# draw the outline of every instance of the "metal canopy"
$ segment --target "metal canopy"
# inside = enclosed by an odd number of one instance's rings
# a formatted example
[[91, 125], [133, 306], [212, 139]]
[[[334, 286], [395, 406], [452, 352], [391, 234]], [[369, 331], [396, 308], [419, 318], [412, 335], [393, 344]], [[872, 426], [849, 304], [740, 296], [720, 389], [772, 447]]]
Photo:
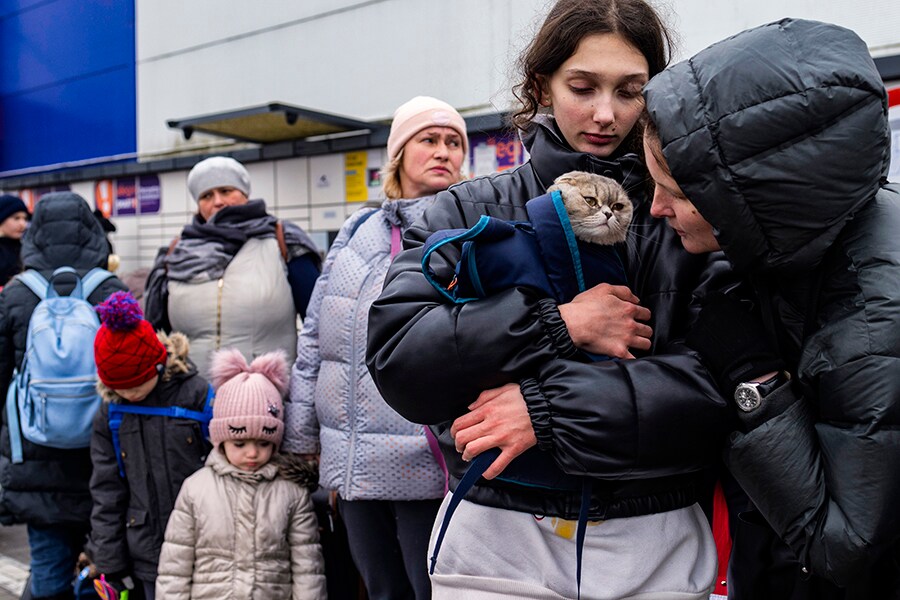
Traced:
[[182, 130], [185, 139], [189, 139], [195, 131], [242, 141], [261, 143], [271, 143], [332, 134], [355, 132], [362, 134], [388, 127], [384, 124], [368, 122], [281, 103], [270, 103], [264, 105], [237, 110], [182, 119], [166, 121], [169, 127]]

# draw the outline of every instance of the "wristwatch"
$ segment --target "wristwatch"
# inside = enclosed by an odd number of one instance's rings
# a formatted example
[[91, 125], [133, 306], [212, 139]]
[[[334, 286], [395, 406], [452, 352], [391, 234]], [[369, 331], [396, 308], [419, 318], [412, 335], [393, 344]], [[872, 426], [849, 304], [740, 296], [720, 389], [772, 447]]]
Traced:
[[764, 398], [775, 389], [787, 381], [783, 373], [779, 372], [769, 379], [762, 382], [744, 382], [737, 385], [734, 394], [734, 398], [739, 408], [745, 412], [751, 412], [759, 408]]

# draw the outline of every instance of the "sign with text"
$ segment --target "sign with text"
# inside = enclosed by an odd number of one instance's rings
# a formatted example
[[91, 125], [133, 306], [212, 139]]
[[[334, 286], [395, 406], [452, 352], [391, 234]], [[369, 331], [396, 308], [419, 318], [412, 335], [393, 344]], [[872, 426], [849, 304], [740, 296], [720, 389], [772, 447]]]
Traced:
[[161, 189], [158, 175], [143, 175], [139, 177], [130, 177], [111, 180], [98, 180], [94, 187], [94, 196], [95, 206], [106, 218], [132, 216], [150, 214], [159, 214], [161, 207]]

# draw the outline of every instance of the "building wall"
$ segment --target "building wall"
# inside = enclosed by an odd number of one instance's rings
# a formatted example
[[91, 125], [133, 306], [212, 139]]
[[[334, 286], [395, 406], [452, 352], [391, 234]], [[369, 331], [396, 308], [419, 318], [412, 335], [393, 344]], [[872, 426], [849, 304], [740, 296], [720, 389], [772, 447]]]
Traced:
[[[3, 148], [33, 147], [16, 165], [45, 164], [135, 150], [141, 161], [161, 159], [176, 154], [230, 151], [242, 146], [219, 138], [197, 134], [187, 140], [165, 122], [277, 101], [365, 120], [388, 120], [397, 106], [412, 96], [426, 93], [447, 100], [467, 116], [510, 108], [514, 61], [552, 2], [550, 0], [12, 0], [0, 8], [0, 108], [3, 126], [0, 159], [4, 160]], [[900, 3], [893, 0], [760, 0], [710, 3], [707, 0], [660, 0], [657, 4], [677, 35], [676, 59], [688, 56], [726, 35], [788, 15], [831, 21], [857, 30], [876, 57], [900, 54]], [[347, 186], [353, 171], [345, 153], [249, 163], [254, 197], [264, 198], [278, 216], [293, 220], [311, 232], [321, 247], [362, 200], [378, 197], [379, 187], [367, 184], [362, 197]], [[185, 186], [186, 170], [159, 173], [159, 209], [148, 214], [112, 214], [119, 231], [112, 236], [124, 270], [149, 266], [159, 246], [166, 246], [196, 210]], [[508, 140], [474, 136], [470, 155], [470, 173], [482, 173], [519, 164], [524, 158], [520, 145]], [[89, 134], [71, 135], [71, 146], [50, 143], [50, 136], [62, 129], [55, 114], [63, 109], [79, 112], [61, 120], [90, 129]], [[94, 204], [98, 181], [72, 181], [68, 186]], [[384, 149], [365, 150], [367, 177], [384, 163]], [[113, 90], [96, 99], [98, 89], [112, 90], [102, 77], [132, 77], [131, 97], [121, 91], [129, 87], [120, 83]], [[40, 80], [42, 59], [58, 70]], [[25, 197], [35, 201], [41, 190], [25, 190]], [[79, 86], [90, 89], [95, 96], [78, 95]], [[131, 63], [124, 57], [132, 34]]]
[[31, 167], [135, 153], [136, 145], [134, 1], [130, 0], [95, 0], [87, 3], [77, 0], [4, 0], [0, 5], [0, 173]]

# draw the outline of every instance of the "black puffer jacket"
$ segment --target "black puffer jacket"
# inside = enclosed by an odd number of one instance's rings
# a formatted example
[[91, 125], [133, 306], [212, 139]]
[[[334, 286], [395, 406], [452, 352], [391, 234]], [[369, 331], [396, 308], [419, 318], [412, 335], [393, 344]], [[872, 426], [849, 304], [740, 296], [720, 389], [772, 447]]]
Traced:
[[[155, 582], [159, 557], [167, 524], [183, 481], [203, 466], [211, 447], [204, 438], [198, 421], [158, 416], [123, 414], [119, 435], [126, 478], [120, 477], [109, 425], [109, 405], [105, 402], [94, 419], [91, 447], [93, 470], [90, 484], [93, 503], [90, 538], [86, 549], [97, 568], [104, 573], [131, 571], [142, 581]], [[206, 401], [208, 385], [188, 359], [188, 342], [184, 334], [174, 333], [168, 336], [160, 332], [160, 339], [168, 349], [166, 369], [161, 381], [140, 405], [155, 407], [179, 406], [192, 411], [202, 411]], [[101, 384], [100, 388], [106, 402], [124, 402], [116, 394]]]
[[[680, 342], [695, 314], [695, 301], [729, 276], [724, 256], [697, 257], [686, 254], [674, 233], [649, 215], [649, 203], [643, 193], [644, 169], [634, 154], [607, 161], [569, 149], [551, 121], [536, 124], [525, 141], [532, 159], [517, 169], [457, 185], [438, 195], [436, 202], [405, 234], [406, 251], [399, 254], [388, 274], [383, 294], [372, 306], [369, 323], [368, 366], [384, 398], [403, 416], [415, 422], [435, 424], [454, 487], [466, 468], [449, 435], [449, 421], [463, 414], [481, 391], [510, 382], [520, 382], [541, 450], [549, 452], [564, 471], [596, 478], [590, 518], [610, 518], [667, 511], [696, 502], [699, 475], [715, 458], [728, 421], [728, 409], [695, 356], [686, 352]], [[476, 302], [453, 306], [443, 303], [421, 272], [421, 245], [433, 230], [471, 227], [483, 213], [503, 219], [527, 219], [524, 202], [543, 193], [556, 177], [572, 169], [605, 174], [621, 181], [636, 203], [631, 234], [625, 253], [625, 266], [633, 291], [653, 314], [653, 348], [643, 359], [585, 364], [570, 359], [576, 352], [554, 301], [525, 288], [515, 288]], [[581, 502], [579, 495], [482, 480], [467, 497], [481, 504], [576, 519]], [[439, 277], [448, 277], [457, 259], [433, 256], [430, 263]]]
[[[88, 486], [91, 470], [89, 449], [64, 450], [35, 445], [23, 438], [23, 463], [11, 464], [8, 428], [4, 409], [0, 444], [0, 523], [24, 522], [38, 526], [67, 525], [86, 526], [90, 516], [91, 502]], [[46, 195], [37, 203], [31, 225], [23, 239], [22, 258], [24, 268], [37, 270], [47, 279], [59, 266], [72, 266], [82, 276], [94, 267], [107, 267], [108, 251], [104, 233], [85, 200], [74, 193], [64, 192]], [[27, 287], [17, 281], [11, 281], [0, 294], [0, 390], [7, 391], [14, 368], [20, 366], [25, 351], [28, 322], [39, 300]], [[95, 306], [115, 291], [127, 289], [116, 277], [102, 283], [88, 299]], [[61, 294], [68, 294], [73, 285], [63, 277], [56, 286]]]
[[733, 473], [771, 525], [808, 569], [846, 588], [846, 598], [900, 597], [900, 236], [900, 186], [886, 184], [890, 145], [885, 89], [863, 41], [849, 30], [818, 22], [785, 20], [741, 33], [656, 76], [647, 87], [646, 98], [674, 179], [712, 225], [728, 258], [749, 277], [778, 337], [780, 353], [795, 376], [795, 384], [776, 391], [770, 400], [787, 409], [746, 434], [733, 434], [726, 458]]

